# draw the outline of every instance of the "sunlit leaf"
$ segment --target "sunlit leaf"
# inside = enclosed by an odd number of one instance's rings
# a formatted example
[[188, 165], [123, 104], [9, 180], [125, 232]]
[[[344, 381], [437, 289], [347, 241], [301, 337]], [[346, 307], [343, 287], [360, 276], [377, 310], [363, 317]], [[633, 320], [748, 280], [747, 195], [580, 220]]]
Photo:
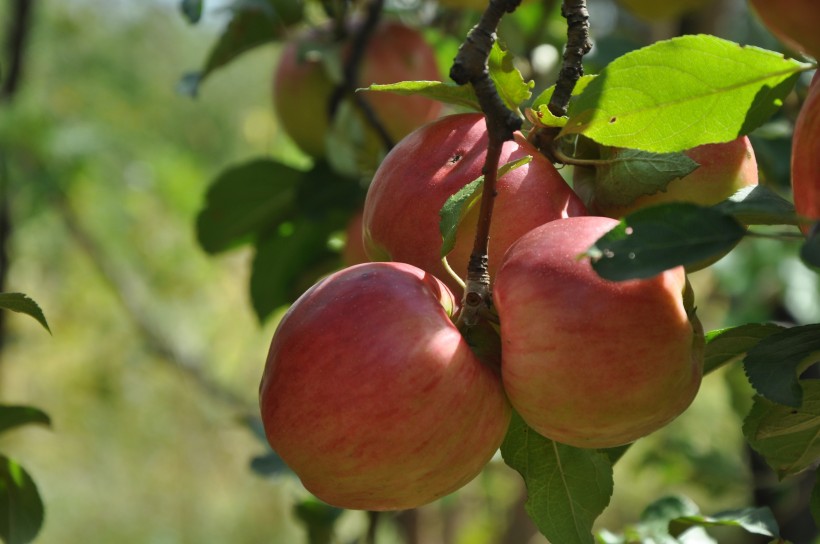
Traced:
[[704, 358], [704, 374], [708, 373], [731, 361], [739, 358], [758, 343], [762, 339], [785, 329], [781, 326], [769, 323], [761, 324], [747, 324], [735, 327], [711, 331], [705, 335], [706, 342]]
[[820, 394], [820, 380], [807, 380], [803, 386], [803, 402], [799, 408], [778, 404], [759, 395], [755, 397], [753, 406], [744, 423], [743, 432], [749, 443], [781, 477], [798, 473], [815, 464], [820, 458]]
[[7, 544], [25, 544], [34, 540], [41, 528], [44, 518], [44, 506], [36, 485], [28, 473], [15, 461], [0, 454], [0, 538]]
[[525, 80], [520, 72], [514, 65], [514, 56], [511, 52], [507, 51], [496, 40], [491, 50], [488, 62], [490, 76], [498, 93], [508, 108], [514, 111], [530, 98], [534, 82]]
[[521, 474], [526, 484], [528, 496], [525, 508], [542, 534], [551, 541], [563, 544], [590, 544], [594, 542], [592, 532], [593, 523], [608, 505], [613, 489], [612, 467], [606, 454], [596, 450], [576, 448], [555, 442], [540, 435], [527, 426], [518, 414], [514, 414], [505, 440], [501, 447], [502, 456], [507, 464]]
[[604, 278], [617, 281], [651, 277], [665, 270], [681, 265], [687, 265], [705, 261], [730, 251], [746, 233], [746, 229], [733, 218], [712, 209], [685, 203], [671, 203], [641, 209], [623, 218], [617, 226], [598, 240], [587, 252], [597, 273]]
[[751, 384], [759, 394], [774, 402], [793, 407], [800, 407], [803, 399], [803, 387], [806, 382], [799, 380], [799, 375], [810, 365], [820, 360], [820, 324], [812, 324], [784, 329], [763, 339], [749, 350], [744, 361], [744, 369]]
[[458, 106], [475, 111], [481, 111], [476, 95], [471, 85], [458, 85], [435, 81], [406, 81], [389, 84], [373, 84], [357, 91], [366, 91], [389, 92], [402, 95], [421, 95], [444, 103]]
[[0, 433], [21, 426], [31, 424], [37, 424], [50, 426], [51, 422], [49, 416], [40, 409], [28, 406], [4, 405], [0, 405]]
[[603, 69], [570, 106], [569, 120], [561, 135], [581, 133], [602, 144], [658, 152], [680, 151], [708, 143], [727, 142], [748, 133], [768, 120], [791, 90], [800, 72], [810, 69], [812, 65], [785, 58], [780, 54], [749, 46], [744, 46], [709, 35], [687, 35], [655, 43], [619, 57]]
[[51, 332], [45, 316], [43, 312], [37, 303], [26, 295], [22, 293], [0, 293], [0, 309], [3, 309], [25, 314], [30, 316], [37, 320], [45, 329]]

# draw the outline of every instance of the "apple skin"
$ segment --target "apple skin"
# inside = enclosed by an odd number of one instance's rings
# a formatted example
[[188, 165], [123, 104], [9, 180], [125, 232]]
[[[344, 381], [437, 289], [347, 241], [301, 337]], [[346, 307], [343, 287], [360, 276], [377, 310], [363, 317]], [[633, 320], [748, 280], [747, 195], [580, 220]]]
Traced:
[[334, 506], [353, 509], [390, 510], [418, 507], [453, 492], [474, 478], [492, 457], [504, 438], [511, 414], [498, 374], [478, 359], [449, 318], [457, 305], [451, 292], [435, 277], [404, 263], [365, 263], [336, 272], [312, 287], [293, 304], [280, 323], [272, 341], [260, 387], [261, 416], [270, 445], [315, 496]]
[[590, 167], [576, 167], [573, 179], [573, 185], [586, 204], [591, 213], [609, 217], [618, 218], [642, 208], [663, 203], [676, 202], [688, 202], [705, 206], [714, 205], [724, 200], [742, 188], [758, 184], [759, 178], [756, 157], [748, 137], [743, 136], [729, 142], [703, 145], [688, 150], [684, 153], [701, 166], [688, 175], [671, 181], [664, 190], [650, 195], [643, 195], [627, 206], [613, 205], [596, 194], [594, 172]]
[[[416, 130], [398, 144], [385, 158], [376, 172], [368, 191], [364, 206], [364, 232], [365, 248], [371, 260], [390, 260], [410, 263], [442, 279], [455, 293], [460, 294], [462, 289], [443, 267], [440, 256], [442, 241], [439, 211], [449, 197], [482, 174], [488, 139], [483, 115], [469, 113], [443, 117]], [[533, 228], [549, 221], [587, 213], [583, 204], [551, 163], [520, 135], [516, 133], [515, 140], [504, 143], [500, 165], [532, 154], [533, 161], [510, 172], [498, 180], [491, 227], [488, 270], [492, 276], [507, 248], [518, 238]], [[449, 266], [462, 277], [466, 276], [467, 266], [474, 242], [479, 208], [477, 204], [464, 218], [458, 231], [455, 247], [448, 257]]]
[[[808, 94], [801, 108], [796, 121], [793, 134], [791, 164], [791, 177], [795, 210], [800, 215], [815, 220], [820, 220], [820, 77], [816, 73], [811, 82]], [[800, 225], [804, 234], [809, 234], [810, 225]]]
[[816, 58], [820, 55], [820, 33], [818, 29], [820, 25], [820, 13], [816, 0], [749, 0], [749, 3], [763, 23], [780, 41], [792, 50], [805, 53]]
[[679, 17], [688, 12], [693, 11], [707, 4], [711, 0], [617, 0], [621, 5], [635, 15], [645, 20], [652, 21], [667, 20]]
[[682, 413], [694, 398], [701, 382], [703, 361], [703, 330], [693, 311], [684, 304], [685, 275], [682, 266], [648, 279], [613, 282], [598, 277], [588, 259], [579, 258], [598, 238], [619, 223], [613, 219], [587, 215], [548, 223], [523, 236], [508, 251], [495, 279], [493, 299], [501, 323], [503, 384], [513, 406], [536, 432], [556, 441], [582, 448], [607, 448], [629, 443], [660, 428]]
[[[296, 35], [285, 43], [274, 76], [274, 107], [282, 126], [299, 148], [312, 157], [319, 158], [326, 156], [326, 136], [330, 129], [327, 111], [328, 103], [335, 86], [319, 56], [321, 50], [332, 46], [332, 34], [330, 26], [322, 26]], [[441, 80], [434, 51], [418, 31], [397, 22], [385, 21], [377, 27], [367, 47], [359, 72], [359, 87], [365, 87], [374, 83], [393, 83], [408, 80]], [[397, 141], [416, 128], [438, 116], [442, 108], [442, 103], [419, 96], [400, 96], [392, 93], [370, 92], [365, 97], [393, 140]], [[370, 137], [376, 146], [378, 141], [376, 134], [371, 130]], [[355, 32], [355, 24], [351, 23], [351, 32]], [[345, 47], [343, 57], [348, 54]]]

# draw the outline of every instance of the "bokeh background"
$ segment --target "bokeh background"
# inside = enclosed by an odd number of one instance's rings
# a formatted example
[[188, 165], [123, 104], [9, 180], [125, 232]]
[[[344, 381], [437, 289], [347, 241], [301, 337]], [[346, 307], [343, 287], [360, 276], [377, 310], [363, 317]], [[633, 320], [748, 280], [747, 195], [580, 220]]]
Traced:
[[[52, 329], [51, 336], [25, 315], [7, 314], [0, 355], [0, 401], [38, 406], [52, 416], [53, 428], [27, 427], [1, 436], [0, 450], [23, 463], [37, 482], [46, 505], [46, 521], [37, 543], [306, 543], [306, 528], [293, 511], [306, 495], [296, 479], [286, 474], [265, 475], [251, 468], [253, 460], [268, 451], [255, 426], [257, 386], [276, 317], [258, 322], [248, 296], [250, 249], [242, 248], [209, 257], [197, 244], [194, 224], [208, 186], [222, 169], [262, 155], [298, 166], [308, 163], [279, 127], [272, 111], [270, 81], [279, 46], [255, 48], [208, 79], [195, 99], [177, 91], [181, 76], [200, 67], [227, 20], [226, 2], [208, 1], [203, 21], [193, 26], [182, 17], [176, 0], [65, 0], [36, 2], [19, 91], [0, 106], [0, 179], [11, 215], [5, 290], [27, 293], [41, 305]], [[634, 446], [616, 468], [615, 497], [598, 524], [616, 531], [633, 522], [649, 501], [669, 493], [685, 493], [707, 513], [753, 505], [763, 490], [775, 509], [798, 516], [804, 491], [795, 481], [780, 483], [764, 468], [757, 475], [739, 429], [751, 394], [739, 369], [730, 367], [709, 376], [695, 404], [671, 426]], [[746, 239], [735, 251], [712, 268], [692, 276], [706, 329], [771, 319], [799, 323], [820, 321], [817, 276], [798, 260], [796, 244]], [[544, 542], [522, 516], [520, 479], [498, 459], [462, 492], [415, 512], [383, 517], [379, 542], [400, 542], [401, 527], [416, 526], [420, 543], [477, 544]], [[637, 20], [608, 0], [589, 0], [596, 48], [588, 63], [593, 70], [623, 52], [681, 29]], [[741, 42], [780, 47], [748, 13], [743, 1], [723, 1], [686, 24]], [[767, 181], [787, 196], [789, 135], [794, 112], [788, 103], [781, 115], [756, 135], [755, 144]], [[521, 43], [528, 50], [521, 68], [547, 85], [558, 57], [556, 47]], [[356, 542], [368, 524], [364, 512], [344, 512], [338, 523], [338, 542]], [[0, 3], [0, 37], [8, 39], [11, 1]], [[749, 542], [747, 534], [721, 533], [721, 542]]]

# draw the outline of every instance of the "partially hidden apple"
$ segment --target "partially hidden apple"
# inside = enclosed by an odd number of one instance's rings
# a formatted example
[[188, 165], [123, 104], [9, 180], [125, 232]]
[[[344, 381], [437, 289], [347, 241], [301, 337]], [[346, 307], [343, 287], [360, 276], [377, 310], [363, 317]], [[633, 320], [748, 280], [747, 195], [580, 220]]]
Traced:
[[[394, 147], [376, 171], [365, 200], [363, 223], [365, 248], [371, 260], [390, 260], [410, 263], [439, 277], [457, 294], [461, 292], [460, 286], [447, 272], [441, 262], [440, 210], [450, 196], [481, 176], [488, 142], [485, 120], [482, 114], [457, 114], [441, 118], [416, 130]], [[508, 247], [523, 234], [546, 222], [586, 213], [585, 207], [553, 165], [520, 135], [516, 133], [515, 140], [504, 143], [500, 164], [532, 155], [532, 162], [509, 172], [498, 180], [489, 245], [489, 271], [492, 276]], [[479, 207], [477, 203], [463, 219], [457, 232], [455, 247], [448, 257], [449, 266], [463, 278], [466, 274], [469, 257], [474, 243]]]
[[[333, 63], [324, 58], [334, 47], [342, 47], [341, 59], [346, 59], [350, 53], [350, 43], [336, 44], [332, 27], [326, 25], [310, 29], [295, 35], [285, 43], [274, 76], [274, 104], [276, 113], [286, 132], [303, 151], [316, 158], [325, 157], [327, 135], [330, 128], [328, 116], [328, 102], [337, 84], [331, 76]], [[359, 71], [357, 85], [362, 88], [375, 83], [383, 84], [411, 80], [440, 80], [440, 75], [434, 51], [417, 30], [395, 21], [385, 21], [376, 28], [368, 43]], [[362, 97], [370, 106], [393, 140], [397, 141], [419, 126], [439, 116], [442, 103], [420, 96], [401, 96], [390, 93], [371, 92]], [[362, 125], [369, 128], [368, 139], [373, 147], [380, 143], [375, 131], [362, 119]], [[349, 33], [355, 32], [358, 24], [350, 23]]]
[[453, 492], [474, 478], [494, 455], [508, 428], [511, 412], [497, 372], [479, 360], [450, 319], [456, 307], [455, 299], [445, 285], [424, 271], [403, 263], [366, 263], [338, 271], [313, 286], [290, 307], [274, 334], [260, 388], [261, 416], [270, 445], [315, 496], [332, 505], [352, 509], [383, 510], [414, 508]]
[[816, 0], [749, 0], [749, 2], [766, 27], [782, 42], [794, 51], [805, 53], [816, 58], [820, 55], [820, 33], [818, 29], [820, 25], [820, 11]]
[[[820, 77], [815, 73], [807, 96], [798, 115], [793, 134], [791, 164], [791, 177], [795, 209], [797, 213], [809, 219], [820, 220]], [[810, 225], [801, 225], [801, 229], [806, 235], [809, 231]]]
[[690, 298], [685, 302], [686, 278], [682, 266], [647, 279], [612, 282], [598, 276], [587, 259], [579, 258], [597, 239], [619, 223], [615, 219], [589, 216], [550, 222], [529, 232], [509, 248], [494, 281], [493, 298], [500, 321], [502, 344], [502, 377], [510, 402], [530, 427], [547, 438], [577, 447], [604, 448], [627, 444], [660, 428], [682, 413], [696, 396], [702, 376], [704, 337]]
[[716, 205], [744, 187], [757, 185], [759, 180], [757, 163], [755, 154], [749, 138], [744, 136], [728, 142], [702, 145], [688, 150], [684, 153], [701, 166], [684, 177], [672, 180], [664, 190], [648, 195], [642, 195], [629, 204], [623, 205], [611, 194], [612, 188], [602, 185], [593, 168], [587, 167], [576, 167], [573, 178], [573, 185], [586, 204], [591, 213], [615, 218], [622, 217], [639, 209], [658, 204], [672, 202], [688, 202], [705, 206]]

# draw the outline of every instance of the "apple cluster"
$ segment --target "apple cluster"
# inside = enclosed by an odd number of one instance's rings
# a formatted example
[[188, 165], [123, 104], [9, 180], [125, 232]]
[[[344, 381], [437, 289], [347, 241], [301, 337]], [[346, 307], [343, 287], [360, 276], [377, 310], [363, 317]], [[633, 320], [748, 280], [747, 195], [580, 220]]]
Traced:
[[[272, 340], [260, 389], [261, 413], [270, 444], [312, 493], [328, 503], [345, 508], [384, 510], [417, 507], [450, 493], [477, 476], [502, 443], [514, 408], [532, 429], [550, 439], [579, 448], [608, 448], [630, 443], [666, 425], [688, 407], [698, 391], [702, 376], [704, 339], [685, 270], [680, 266], [649, 278], [615, 282], [602, 279], [580, 255], [618, 222], [596, 204], [594, 182], [585, 203], [548, 160], [518, 134], [503, 146], [501, 164], [529, 156], [531, 160], [499, 177], [490, 237], [489, 268], [494, 319], [472, 329], [456, 325], [464, 284], [452, 271], [465, 272], [475, 236], [476, 205], [464, 213], [445, 267], [441, 254], [440, 211], [450, 197], [481, 176], [488, 140], [482, 114], [453, 114], [428, 123], [401, 139], [380, 164], [369, 188], [360, 227], [368, 261], [329, 275], [303, 294], [284, 315]], [[703, 165], [683, 180], [673, 194], [678, 201], [710, 190], [717, 201], [738, 186], [757, 181], [753, 153], [745, 140], [692, 152]], [[730, 168], [714, 157], [737, 157]]]

